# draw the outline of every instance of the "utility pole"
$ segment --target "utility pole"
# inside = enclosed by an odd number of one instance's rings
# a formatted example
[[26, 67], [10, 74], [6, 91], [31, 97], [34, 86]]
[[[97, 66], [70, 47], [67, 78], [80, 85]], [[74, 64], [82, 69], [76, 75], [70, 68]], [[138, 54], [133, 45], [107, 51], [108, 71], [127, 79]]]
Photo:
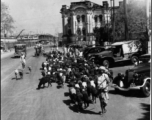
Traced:
[[127, 42], [128, 38], [128, 24], [127, 13], [127, 9], [126, 0], [122, 1], [124, 2], [124, 7], [125, 19], [125, 39]]

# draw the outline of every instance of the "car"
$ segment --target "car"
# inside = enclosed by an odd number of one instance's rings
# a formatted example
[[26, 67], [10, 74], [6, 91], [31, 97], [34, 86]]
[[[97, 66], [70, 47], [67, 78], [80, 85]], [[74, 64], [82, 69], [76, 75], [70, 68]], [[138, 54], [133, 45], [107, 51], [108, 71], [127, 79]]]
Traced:
[[26, 49], [27, 45], [25, 44], [15, 44], [14, 47], [15, 50], [14, 57], [19, 56], [21, 56], [21, 53], [24, 53], [26, 58], [27, 52], [27, 47]]
[[[117, 73], [119, 74], [114, 78], [113, 82], [112, 87], [114, 87], [117, 92], [120, 91], [126, 91], [135, 90], [139, 90], [143, 96], [147, 97], [150, 96], [150, 84], [151, 80], [150, 73], [150, 67], [151, 61], [150, 56], [152, 56], [149, 54], [144, 55], [140, 56], [139, 60], [141, 61], [143, 62], [141, 62], [137, 65], [130, 69], [126, 70], [125, 74], [121, 73]], [[148, 59], [145, 60], [145, 56], [147, 56]]]
[[139, 57], [139, 56], [143, 54], [143, 52], [141, 48], [141, 42], [138, 40], [132, 40], [128, 41], [116, 42], [112, 44], [111, 45], [111, 46], [105, 50], [99, 53], [92, 55], [92, 58], [90, 59], [94, 59], [95, 63], [100, 64], [109, 68], [109, 67], [118, 62], [123, 62], [129, 60], [134, 64], [134, 63], [138, 61]]
[[84, 57], [84, 58], [89, 59], [94, 55], [101, 52], [106, 50], [107, 46], [98, 46], [94, 47], [89, 47], [86, 49], [85, 49], [83, 53]]

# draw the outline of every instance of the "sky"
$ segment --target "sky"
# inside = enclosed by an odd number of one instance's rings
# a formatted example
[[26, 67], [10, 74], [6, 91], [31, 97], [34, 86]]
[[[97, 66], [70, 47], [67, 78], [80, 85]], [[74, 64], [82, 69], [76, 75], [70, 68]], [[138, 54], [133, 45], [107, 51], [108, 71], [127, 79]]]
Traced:
[[[56, 35], [59, 33], [62, 33], [62, 19], [60, 11], [60, 10], [63, 4], [64, 5], [70, 6], [71, 1], [72, 2], [77, 2], [82, 1], [84, 0], [0, 0], [3, 2], [9, 7], [9, 13], [13, 18], [15, 22], [14, 25], [16, 27], [14, 31], [15, 34], [18, 34], [22, 29], [26, 29], [24, 30], [24, 34], [29, 34], [40, 33]], [[102, 5], [102, 1], [107, 1], [105, 0], [89, 0], [91, 1], [98, 4]], [[115, 5], [118, 6], [118, 2], [123, 0], [115, 0]], [[109, 3], [110, 6], [110, 0], [107, 0]]]

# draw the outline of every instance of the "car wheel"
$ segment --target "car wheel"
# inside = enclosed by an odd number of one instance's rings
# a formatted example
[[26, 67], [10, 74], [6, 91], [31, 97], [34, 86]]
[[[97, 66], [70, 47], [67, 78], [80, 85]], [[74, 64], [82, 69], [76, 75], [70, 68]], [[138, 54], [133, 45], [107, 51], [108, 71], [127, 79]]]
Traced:
[[141, 89], [141, 90], [143, 94], [145, 97], [149, 97], [150, 95], [150, 82], [148, 81], [147, 80], [145, 84]]
[[139, 60], [137, 56], [132, 56], [131, 59], [131, 60], [134, 65], [137, 61], [138, 64]]
[[107, 59], [103, 60], [103, 64], [102, 62], [103, 66], [105, 66], [107, 68], [111, 67], [110, 66], [110, 64], [109, 60], [105, 60]]

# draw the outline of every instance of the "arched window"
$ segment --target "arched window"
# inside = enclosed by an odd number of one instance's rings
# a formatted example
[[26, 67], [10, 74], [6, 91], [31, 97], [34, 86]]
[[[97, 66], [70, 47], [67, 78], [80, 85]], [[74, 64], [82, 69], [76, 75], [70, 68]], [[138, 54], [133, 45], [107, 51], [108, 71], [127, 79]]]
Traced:
[[97, 18], [98, 16], [96, 14], [94, 18], [95, 22], [97, 22]]
[[86, 35], [86, 29], [84, 27], [82, 30], [83, 35]]
[[99, 15], [99, 19], [101, 23], [102, 21], [102, 15]]
[[85, 22], [85, 15], [82, 15], [82, 22]]
[[70, 24], [71, 20], [70, 16], [68, 19], [68, 24]]
[[71, 29], [68, 29], [68, 35], [71, 35], [72, 31], [71, 33]]
[[77, 21], [79, 24], [80, 20], [80, 15], [77, 15]]
[[77, 30], [77, 34], [80, 35], [81, 35], [81, 29], [79, 27]]

